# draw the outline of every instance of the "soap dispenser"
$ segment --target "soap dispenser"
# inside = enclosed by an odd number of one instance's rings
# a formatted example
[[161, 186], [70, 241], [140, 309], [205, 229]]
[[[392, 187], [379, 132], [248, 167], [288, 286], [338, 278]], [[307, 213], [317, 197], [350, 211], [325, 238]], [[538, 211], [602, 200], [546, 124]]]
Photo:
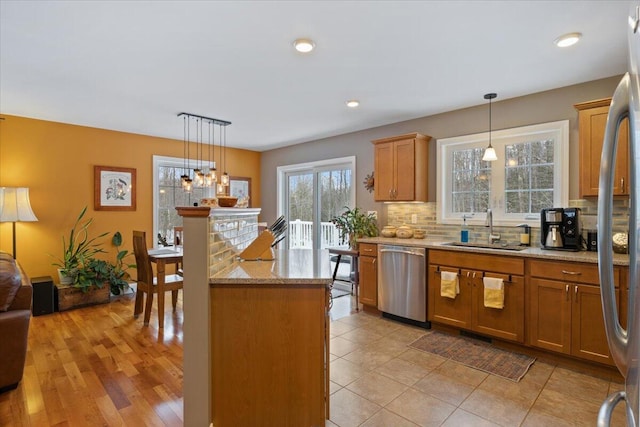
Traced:
[[463, 215], [463, 223], [461, 229], [461, 242], [465, 243], [469, 241], [469, 232], [468, 227], [466, 223], [466, 217], [467, 216]]
[[530, 246], [530, 239], [531, 227], [527, 224], [520, 224], [516, 227], [521, 227], [524, 229], [523, 230], [520, 234], [520, 245], [523, 246]]

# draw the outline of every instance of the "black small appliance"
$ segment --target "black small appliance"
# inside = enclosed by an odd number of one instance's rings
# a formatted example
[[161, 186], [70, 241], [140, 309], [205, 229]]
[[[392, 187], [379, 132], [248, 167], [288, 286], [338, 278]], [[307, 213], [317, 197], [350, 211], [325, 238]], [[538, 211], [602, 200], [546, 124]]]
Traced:
[[541, 210], [541, 242], [542, 248], [548, 249], [574, 251], [578, 251], [582, 248], [580, 221], [580, 208], [546, 208]]

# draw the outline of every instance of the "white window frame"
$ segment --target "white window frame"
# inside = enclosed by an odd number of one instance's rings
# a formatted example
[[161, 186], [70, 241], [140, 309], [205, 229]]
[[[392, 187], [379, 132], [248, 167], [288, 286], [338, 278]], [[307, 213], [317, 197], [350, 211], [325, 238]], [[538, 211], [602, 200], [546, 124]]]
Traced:
[[[490, 203], [493, 214], [494, 225], [509, 226], [526, 223], [534, 227], [540, 227], [540, 213], [522, 214], [517, 215], [505, 213], [504, 184], [504, 172], [505, 147], [508, 145], [543, 139], [554, 139], [554, 196], [553, 207], [568, 206], [569, 180], [569, 120], [558, 121], [500, 130], [491, 132], [491, 142], [498, 156], [498, 160], [491, 163], [491, 184]], [[475, 148], [484, 148], [488, 145], [489, 132], [480, 133], [441, 139], [437, 140], [437, 164], [441, 169], [437, 174], [437, 204], [436, 219], [438, 224], [461, 224], [463, 213], [452, 213], [452, 167], [453, 151]], [[467, 223], [471, 225], [484, 225], [486, 217], [486, 212], [474, 212], [467, 216]]]

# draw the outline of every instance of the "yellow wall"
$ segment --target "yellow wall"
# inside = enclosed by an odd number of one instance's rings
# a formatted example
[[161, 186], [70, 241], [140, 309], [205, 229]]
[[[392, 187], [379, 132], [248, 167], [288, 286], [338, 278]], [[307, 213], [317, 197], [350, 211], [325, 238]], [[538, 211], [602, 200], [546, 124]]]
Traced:
[[[49, 275], [57, 282], [57, 274], [51, 255], [62, 256], [62, 235], [66, 236], [83, 207], [88, 206], [86, 217], [93, 217], [92, 234], [120, 231], [123, 235], [125, 248], [131, 250], [131, 238], [133, 229], [148, 231], [148, 245], [152, 245], [152, 184], [152, 155], [159, 155], [183, 158], [183, 142], [181, 141], [5, 115], [0, 122], [0, 186], [17, 187], [29, 187], [32, 209], [40, 221], [16, 223], [17, 258], [30, 277]], [[93, 210], [94, 190], [94, 165], [135, 168], [137, 172], [137, 210], [130, 212], [97, 211]], [[251, 177], [251, 206], [260, 207], [260, 152], [227, 148], [227, 171], [231, 176]], [[0, 223], [0, 250], [12, 253], [11, 223]], [[113, 251], [109, 240], [105, 240], [105, 249]], [[195, 146], [190, 151], [195, 154]]]

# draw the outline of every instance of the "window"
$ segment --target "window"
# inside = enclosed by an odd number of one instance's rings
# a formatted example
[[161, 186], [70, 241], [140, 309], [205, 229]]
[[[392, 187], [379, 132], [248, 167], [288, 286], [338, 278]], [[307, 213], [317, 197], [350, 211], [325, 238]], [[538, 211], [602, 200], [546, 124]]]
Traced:
[[512, 225], [525, 222], [535, 226], [539, 226], [539, 216], [542, 208], [568, 205], [568, 120], [492, 132], [492, 142], [499, 159], [493, 162], [482, 162], [484, 150], [488, 144], [488, 133], [476, 134], [437, 140], [437, 157], [442, 169], [437, 175], [437, 215], [439, 224], [460, 224], [463, 215], [469, 218], [468, 222], [478, 224], [484, 223], [486, 209], [491, 208], [494, 215], [494, 223], [500, 225]]
[[[159, 156], [153, 156], [153, 236], [161, 235], [170, 245], [174, 242], [174, 226], [182, 226], [182, 219], [178, 214], [175, 207], [180, 206], [191, 206], [202, 198], [209, 197], [212, 191], [210, 188], [200, 188], [194, 187], [191, 193], [186, 193], [182, 188], [181, 179], [184, 169], [184, 159]], [[154, 238], [154, 242], [158, 242], [158, 238]]]

